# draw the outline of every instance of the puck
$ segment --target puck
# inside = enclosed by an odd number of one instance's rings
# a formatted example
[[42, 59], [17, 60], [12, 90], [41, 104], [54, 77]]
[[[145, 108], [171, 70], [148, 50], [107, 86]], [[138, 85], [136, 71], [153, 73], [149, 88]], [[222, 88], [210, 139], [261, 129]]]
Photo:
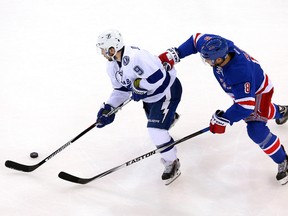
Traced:
[[36, 152], [32, 152], [31, 154], [30, 152], [30, 157], [33, 158], [37, 158], [38, 157], [38, 153]]

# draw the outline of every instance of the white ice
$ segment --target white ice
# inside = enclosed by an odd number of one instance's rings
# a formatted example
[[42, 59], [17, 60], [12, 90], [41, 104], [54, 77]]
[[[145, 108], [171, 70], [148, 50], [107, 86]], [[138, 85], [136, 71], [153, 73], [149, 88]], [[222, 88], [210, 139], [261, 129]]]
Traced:
[[[146, 122], [141, 103], [132, 102], [119, 112], [114, 123], [106, 128], [92, 130], [30, 174], [6, 168], [4, 164], [7, 159], [26, 164], [36, 164], [84, 130], [94, 122], [99, 107], [110, 95], [110, 83], [105, 71], [106, 60], [96, 52], [96, 37], [105, 29], [116, 28], [122, 32], [126, 43], [144, 48], [157, 55], [170, 47], [179, 45], [196, 32], [219, 34], [232, 40], [258, 60], [275, 85], [274, 103], [288, 104], [287, 81], [288, 61], [287, 54], [288, 0], [282, 0], [197, 0], [142, 0], [103, 1], [97, 0], [0, 0], [0, 154], [0, 214], [4, 216], [152, 216], [272, 216], [288, 216], [288, 185], [282, 187], [275, 179], [277, 167], [247, 136], [244, 122], [240, 122], [228, 128], [224, 135], [214, 135], [208, 132], [178, 145], [178, 155], [180, 159], [182, 175], [171, 185], [165, 186], [160, 178], [163, 168], [158, 154], [85, 185], [79, 185], [64, 181], [57, 176], [61, 170], [82, 177], [91, 177], [154, 149], [146, 130]], [[218, 109], [226, 109], [233, 102], [222, 91], [213, 76], [210, 68], [202, 63], [198, 54], [181, 61], [176, 67], [184, 89], [183, 98], [179, 106], [180, 120], [170, 132], [176, 140], [208, 126], [211, 115]], [[272, 120], [268, 125], [288, 149], [288, 125], [278, 126]], [[31, 151], [37, 151], [40, 156], [36, 159], [28, 158]]]

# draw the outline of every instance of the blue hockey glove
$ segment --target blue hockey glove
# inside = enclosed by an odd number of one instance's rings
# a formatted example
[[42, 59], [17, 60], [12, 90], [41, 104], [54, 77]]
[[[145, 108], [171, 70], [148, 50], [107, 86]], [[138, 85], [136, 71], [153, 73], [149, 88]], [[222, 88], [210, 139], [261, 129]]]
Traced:
[[213, 115], [210, 121], [210, 130], [212, 133], [216, 133], [221, 134], [225, 132], [226, 127], [230, 122], [229, 120], [222, 117], [224, 113], [225, 112], [221, 110], [217, 110]]
[[145, 89], [143, 89], [139, 87], [141, 79], [139, 78], [137, 78], [131, 85], [132, 90], [132, 94], [131, 98], [135, 101], [138, 101], [145, 98], [146, 96], [147, 98], [147, 90]]
[[115, 113], [110, 115], [108, 115], [109, 112], [115, 109], [113, 108], [115, 107], [110, 106], [112, 105], [106, 104], [104, 103], [101, 107], [99, 111], [98, 111], [96, 123], [97, 123], [96, 126], [97, 128], [101, 128], [113, 122], [115, 117]]

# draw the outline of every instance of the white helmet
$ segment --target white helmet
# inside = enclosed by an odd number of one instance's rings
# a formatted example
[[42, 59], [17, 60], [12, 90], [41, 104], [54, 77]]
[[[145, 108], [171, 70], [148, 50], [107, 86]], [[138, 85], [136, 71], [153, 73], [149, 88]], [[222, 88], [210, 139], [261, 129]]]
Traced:
[[96, 47], [101, 48], [99, 49], [104, 49], [105, 51], [108, 56], [109, 52], [108, 52], [111, 47], [115, 49], [115, 54], [112, 56], [109, 57], [114, 57], [118, 51], [122, 49], [124, 45], [123, 43], [123, 39], [121, 34], [118, 30], [112, 29], [110, 30], [108, 30], [99, 35], [97, 40]]

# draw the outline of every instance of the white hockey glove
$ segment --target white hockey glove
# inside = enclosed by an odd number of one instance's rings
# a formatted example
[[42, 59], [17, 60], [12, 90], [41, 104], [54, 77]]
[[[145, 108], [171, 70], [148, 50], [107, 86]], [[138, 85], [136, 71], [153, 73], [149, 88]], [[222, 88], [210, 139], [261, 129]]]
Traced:
[[224, 113], [225, 112], [221, 110], [217, 110], [213, 115], [210, 121], [210, 130], [212, 133], [216, 133], [221, 134], [225, 132], [226, 127], [230, 122], [229, 120], [222, 117], [222, 116]]
[[167, 51], [159, 55], [159, 57], [166, 71], [170, 71], [176, 63], [180, 62], [180, 59], [178, 53], [177, 48], [171, 48], [167, 49]]

